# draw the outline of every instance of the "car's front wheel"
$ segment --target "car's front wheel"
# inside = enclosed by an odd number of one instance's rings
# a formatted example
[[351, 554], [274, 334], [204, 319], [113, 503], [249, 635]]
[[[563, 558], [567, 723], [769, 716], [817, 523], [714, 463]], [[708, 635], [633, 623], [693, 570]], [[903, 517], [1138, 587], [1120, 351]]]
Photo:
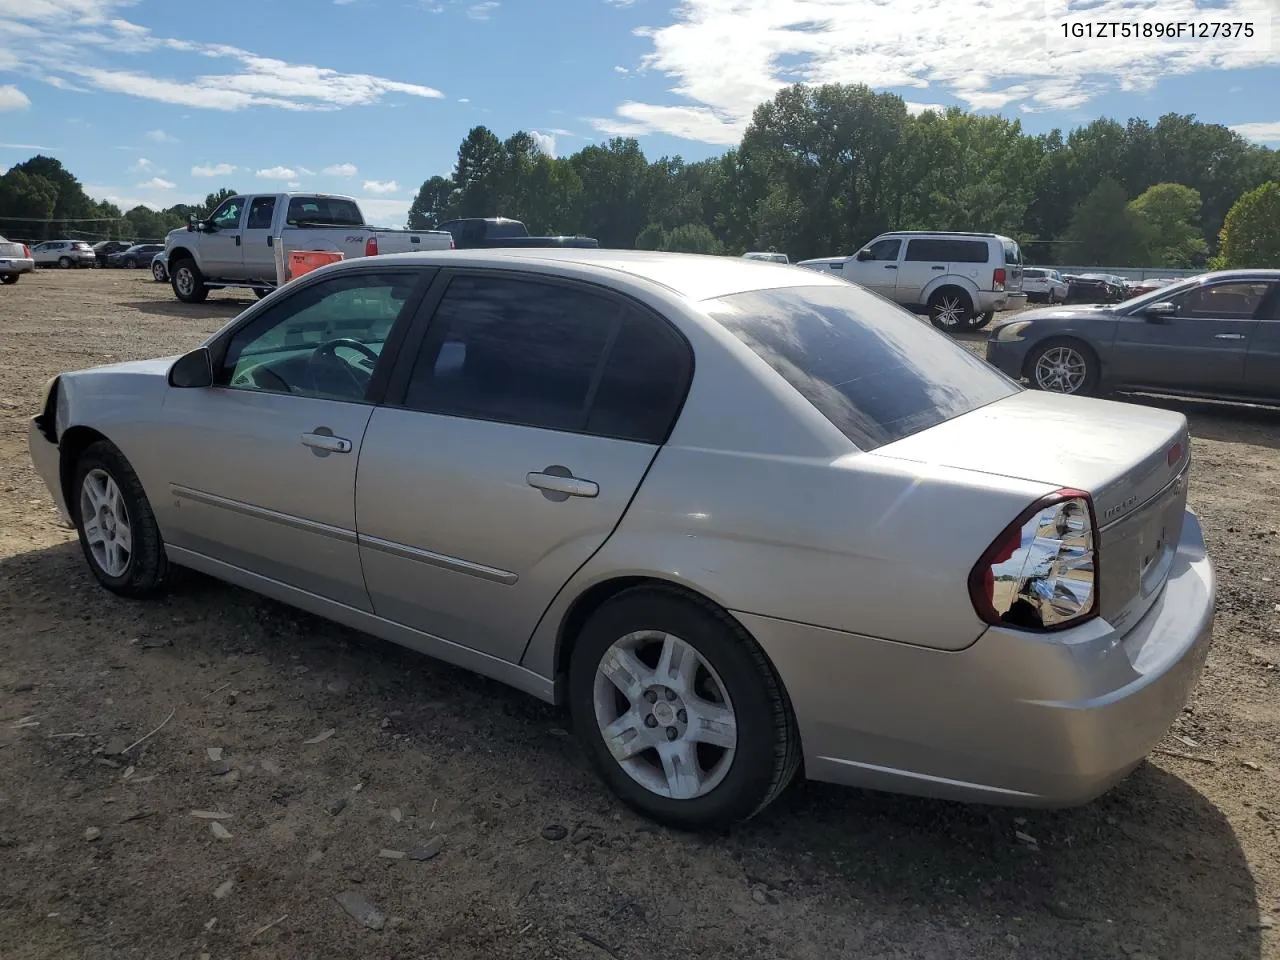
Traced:
[[207, 299], [209, 290], [199, 269], [192, 259], [183, 259], [173, 264], [171, 278], [172, 287], [176, 296], [180, 301], [188, 303], [199, 303]]
[[7, 274], [0, 278], [0, 283], [8, 285], [17, 284], [20, 274]]
[[1045, 391], [1071, 395], [1086, 395], [1094, 393], [1100, 378], [1100, 364], [1094, 352], [1085, 344], [1075, 340], [1060, 339], [1048, 341], [1035, 348], [1028, 358], [1026, 368], [1028, 377], [1033, 387]]
[[138, 477], [125, 457], [109, 440], [92, 443], [79, 457], [74, 468], [71, 500], [80, 544], [92, 571], [101, 584], [115, 593], [130, 597], [142, 597], [156, 592], [168, 578], [169, 566], [156, 519]]
[[69, 257], [64, 256], [59, 258], [58, 263], [59, 267], [63, 269], [69, 269], [74, 265]]
[[797, 726], [785, 690], [760, 647], [734, 619], [704, 600], [666, 587], [636, 587], [611, 598], [590, 617], [578, 637], [570, 663], [568, 697], [573, 723], [598, 774], [624, 802], [651, 819], [682, 829], [723, 828], [759, 813], [787, 787], [801, 762]]
[[165, 282], [166, 278], [165, 270], [162, 264], [158, 263], [152, 263], [151, 270], [155, 282], [161, 283]]

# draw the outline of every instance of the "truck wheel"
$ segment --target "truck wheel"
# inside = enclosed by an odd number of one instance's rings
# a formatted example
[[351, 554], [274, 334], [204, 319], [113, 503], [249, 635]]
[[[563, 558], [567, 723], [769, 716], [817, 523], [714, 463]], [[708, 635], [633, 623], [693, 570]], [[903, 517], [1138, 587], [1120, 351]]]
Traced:
[[974, 319], [973, 308], [970, 298], [964, 290], [954, 287], [945, 287], [938, 290], [929, 298], [928, 305], [930, 319], [934, 326], [948, 332], [961, 332], [971, 329]]
[[58, 263], [59, 267], [63, 269], [70, 269], [73, 265], [71, 259], [68, 257], [64, 256], [59, 258]]
[[187, 303], [200, 303], [207, 299], [209, 291], [205, 285], [203, 276], [193, 260], [184, 258], [173, 265], [171, 285], [176, 297], [181, 301]]

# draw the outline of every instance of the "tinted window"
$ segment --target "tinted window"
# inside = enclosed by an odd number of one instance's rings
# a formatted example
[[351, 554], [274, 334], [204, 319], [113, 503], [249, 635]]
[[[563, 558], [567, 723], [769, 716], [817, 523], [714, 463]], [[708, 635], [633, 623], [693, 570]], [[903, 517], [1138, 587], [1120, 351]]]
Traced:
[[257, 197], [251, 202], [246, 229], [269, 229], [272, 224], [272, 218], [274, 210], [275, 196]]
[[861, 449], [869, 451], [1018, 392], [1019, 387], [942, 333], [881, 298], [851, 285], [775, 289], [736, 294], [705, 303], [709, 313], [754, 351]]
[[452, 280], [432, 320], [415, 365], [405, 399], [406, 406], [420, 411], [569, 431], [584, 431], [592, 392], [602, 373], [607, 350], [621, 323], [622, 307], [613, 301], [575, 288], [507, 278], [462, 276]]
[[939, 239], [920, 238], [908, 241], [906, 257], [907, 261], [932, 261], [986, 263], [988, 257], [987, 242], [979, 240]]
[[363, 226], [363, 219], [357, 206], [353, 201], [334, 197], [295, 197], [290, 199], [287, 214], [287, 224], [293, 225]]
[[873, 261], [894, 261], [898, 259], [901, 239], [883, 239], [872, 244], [867, 248], [870, 255], [869, 259]]
[[1032, 268], [1024, 269], [1024, 278], [1029, 279], [1039, 279], [1044, 278], [1049, 275], [1043, 270]]
[[487, 226], [486, 234], [489, 239], [504, 239], [519, 238], [528, 236], [527, 230], [521, 222], [509, 221], [501, 223], [489, 222]]
[[410, 273], [346, 273], [300, 288], [270, 307], [233, 335], [222, 363], [218, 383], [240, 389], [290, 393], [330, 399], [354, 401], [363, 400], [377, 360], [395, 322], [414, 289], [418, 276]]
[[679, 335], [658, 318], [635, 312], [629, 312], [613, 344], [587, 420], [586, 430], [592, 434], [651, 443], [664, 442], [686, 393], [691, 372], [689, 348]]
[[1178, 308], [1178, 315], [1191, 318], [1250, 319], [1254, 316], [1263, 300], [1270, 293], [1271, 285], [1264, 282], [1230, 282], [1211, 284], [1196, 287], [1178, 296], [1169, 298]]
[[[1005, 261], [1006, 265], [1020, 265], [1022, 262], [1022, 257], [1018, 244], [1012, 241], [1004, 241], [1003, 245]], [[985, 251], [982, 260], [974, 262], [985, 262]]]

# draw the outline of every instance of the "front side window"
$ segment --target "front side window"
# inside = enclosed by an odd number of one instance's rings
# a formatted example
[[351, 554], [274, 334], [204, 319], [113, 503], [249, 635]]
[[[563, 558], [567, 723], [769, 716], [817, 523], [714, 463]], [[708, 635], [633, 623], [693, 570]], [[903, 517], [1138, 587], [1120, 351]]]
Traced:
[[1214, 319], [1252, 319], [1273, 285], [1263, 282], [1237, 282], [1210, 284], [1196, 287], [1170, 299], [1177, 308], [1177, 316], [1191, 318]]
[[946, 336], [887, 301], [853, 285], [774, 289], [735, 294], [703, 303], [707, 313], [742, 341], [862, 450], [869, 450], [908, 436], [1018, 392], [1020, 387]]
[[902, 240], [889, 238], [877, 241], [868, 247], [869, 261], [897, 261]]
[[344, 273], [299, 289], [264, 311], [232, 336], [219, 371], [218, 384], [232, 388], [362, 402], [383, 347], [421, 276], [416, 272]]
[[227, 198], [209, 219], [218, 229], [234, 229], [239, 227], [240, 222], [244, 207], [244, 198], [240, 197]]

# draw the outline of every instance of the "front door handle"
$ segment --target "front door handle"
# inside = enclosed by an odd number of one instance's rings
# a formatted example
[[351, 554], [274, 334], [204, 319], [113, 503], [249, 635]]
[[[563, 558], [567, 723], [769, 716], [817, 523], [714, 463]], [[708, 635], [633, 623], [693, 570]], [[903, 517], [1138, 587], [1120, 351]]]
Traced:
[[550, 499], [562, 500], [572, 497], [595, 498], [599, 493], [599, 485], [592, 481], [572, 476], [567, 469], [548, 467], [544, 472], [529, 472], [525, 478], [528, 485], [544, 492]]
[[302, 444], [315, 450], [330, 453], [349, 453], [353, 447], [350, 440], [328, 434], [315, 432], [301, 434]]
[[1246, 335], [1237, 333], [1224, 333], [1220, 334], [1214, 335], [1214, 339], [1225, 340], [1242, 340], [1246, 339]]
[[885, 264], [883, 268], [890, 270], [896, 270], [898, 265], [894, 264]]
[[931, 270], [936, 271], [941, 271], [945, 270], [945, 266], [939, 265], [935, 265], [931, 267]]

